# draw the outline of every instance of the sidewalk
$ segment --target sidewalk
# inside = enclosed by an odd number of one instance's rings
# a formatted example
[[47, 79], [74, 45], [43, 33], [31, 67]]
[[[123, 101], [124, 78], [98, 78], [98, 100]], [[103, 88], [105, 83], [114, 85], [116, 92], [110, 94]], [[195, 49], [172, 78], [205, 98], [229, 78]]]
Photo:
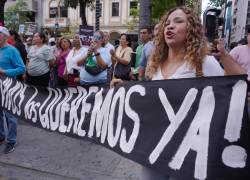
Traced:
[[140, 180], [140, 168], [141, 166], [131, 161], [126, 159], [115, 153], [101, 146], [85, 141], [71, 138], [55, 133], [51, 133], [44, 130], [33, 127], [23, 122], [20, 122], [18, 128], [18, 144], [14, 152], [6, 155], [3, 152], [4, 146], [0, 146], [0, 178], [11, 180]]

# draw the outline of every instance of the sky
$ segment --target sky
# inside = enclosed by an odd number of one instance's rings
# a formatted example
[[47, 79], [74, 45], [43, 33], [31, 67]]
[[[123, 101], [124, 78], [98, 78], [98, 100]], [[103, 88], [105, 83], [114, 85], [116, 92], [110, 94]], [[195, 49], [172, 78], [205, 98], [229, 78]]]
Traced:
[[202, 0], [202, 12], [204, 12], [204, 11], [208, 5], [209, 0]]

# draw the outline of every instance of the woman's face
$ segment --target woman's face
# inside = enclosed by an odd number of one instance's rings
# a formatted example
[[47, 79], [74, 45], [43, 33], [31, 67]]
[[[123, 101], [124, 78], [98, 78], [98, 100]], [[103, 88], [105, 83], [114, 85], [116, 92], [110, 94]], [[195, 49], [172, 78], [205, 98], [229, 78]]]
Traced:
[[63, 39], [62, 38], [61, 45], [61, 46], [63, 50], [67, 50], [70, 46], [70, 45], [68, 41], [69, 40]]
[[43, 38], [42, 40], [39, 34], [40, 33], [36, 33], [33, 37], [33, 42], [35, 45], [40, 44], [42, 44]]
[[186, 41], [187, 31], [187, 25], [188, 23], [187, 16], [182, 10], [178, 9], [171, 13], [165, 23], [164, 31], [164, 35], [165, 41], [169, 47], [179, 46], [183, 46], [184, 45]]
[[127, 42], [125, 34], [124, 36], [123, 34], [120, 38], [120, 45], [123, 46], [127, 46], [128, 42]]
[[73, 46], [76, 47], [80, 47], [80, 37], [77, 35], [75, 35], [73, 41]]

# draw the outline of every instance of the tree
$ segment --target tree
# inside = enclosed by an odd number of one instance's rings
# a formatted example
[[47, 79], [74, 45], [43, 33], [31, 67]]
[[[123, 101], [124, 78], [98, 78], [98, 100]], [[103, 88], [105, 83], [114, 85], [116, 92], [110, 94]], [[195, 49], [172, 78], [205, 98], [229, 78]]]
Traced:
[[139, 20], [139, 9], [138, 7], [136, 8], [131, 8], [130, 10], [130, 14], [132, 17], [132, 19], [128, 21], [125, 22], [125, 26], [127, 27], [128, 31], [128, 32], [132, 32], [135, 31], [137, 26], [138, 26]]
[[153, 0], [152, 5], [152, 17], [154, 22], [158, 22], [164, 13], [170, 9], [176, 6], [176, 0], [163, 0], [165, 1], [159, 0]]
[[7, 0], [0, 0], [0, 24], [1, 22], [3, 26], [4, 24], [4, 10], [5, 4]]
[[86, 7], [91, 7], [92, 9], [94, 8], [94, 4], [95, 0], [64, 0], [64, 3], [65, 7], [70, 7], [75, 9], [79, 6], [77, 5], [80, 5], [80, 15], [82, 23], [82, 25], [87, 25], [86, 14]]
[[147, 27], [151, 26], [152, 7], [152, 0], [140, 0], [140, 5], [139, 20], [139, 29], [141, 29], [143, 27]]
[[28, 12], [27, 5], [23, 0], [17, 0], [17, 2], [13, 5], [7, 8], [6, 13], [4, 15], [5, 22], [5, 26], [9, 28], [17, 31], [19, 27], [20, 24], [24, 24], [25, 22], [29, 20], [30, 19], [26, 16], [31, 12]]
[[225, 3], [226, 3], [227, 0], [209, 0], [209, 4], [216, 7], [220, 7]]

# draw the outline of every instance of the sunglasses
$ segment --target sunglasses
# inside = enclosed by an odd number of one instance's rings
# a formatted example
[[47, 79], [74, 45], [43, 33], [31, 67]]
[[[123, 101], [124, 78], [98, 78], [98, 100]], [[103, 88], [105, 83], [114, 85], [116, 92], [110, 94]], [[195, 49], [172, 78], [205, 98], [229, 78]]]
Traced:
[[99, 41], [102, 40], [102, 36], [98, 35], [94, 35], [93, 38], [93, 40]]

